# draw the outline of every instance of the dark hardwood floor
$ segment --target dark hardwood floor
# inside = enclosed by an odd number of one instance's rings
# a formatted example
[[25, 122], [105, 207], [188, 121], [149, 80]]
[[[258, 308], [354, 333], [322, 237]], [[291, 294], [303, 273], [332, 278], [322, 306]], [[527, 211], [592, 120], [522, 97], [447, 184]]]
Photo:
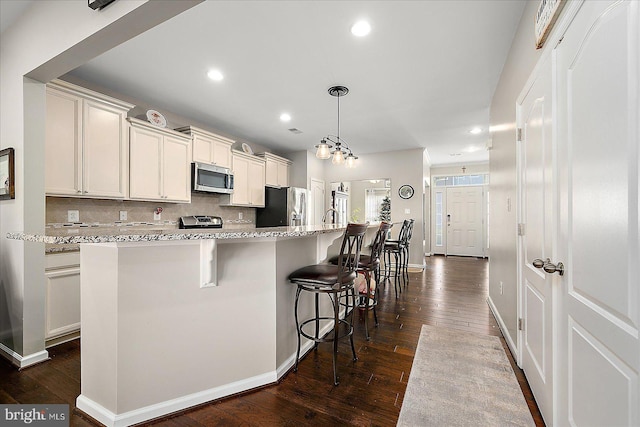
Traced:
[[[370, 327], [371, 341], [365, 341], [362, 311], [355, 314], [355, 340], [359, 361], [351, 362], [348, 340], [341, 341], [339, 359], [340, 386], [332, 386], [331, 344], [320, 345], [317, 351], [312, 351], [302, 360], [297, 373], [290, 372], [277, 384], [203, 405], [148, 424], [168, 426], [291, 426], [307, 425], [330, 426], [394, 426], [397, 422], [422, 324], [436, 325], [500, 337], [537, 426], [545, 426], [523, 373], [517, 368], [486, 302], [488, 291], [488, 262], [483, 259], [435, 256], [427, 258], [427, 269], [420, 273], [410, 273], [410, 281], [396, 300], [392, 283], [381, 288], [378, 316], [380, 324], [378, 328]], [[66, 403], [70, 405], [71, 425], [85, 426], [98, 424], [75, 409], [75, 400], [80, 392], [80, 344], [77, 340], [48, 349], [52, 360], [19, 372], [4, 359], [0, 357], [0, 403]]]

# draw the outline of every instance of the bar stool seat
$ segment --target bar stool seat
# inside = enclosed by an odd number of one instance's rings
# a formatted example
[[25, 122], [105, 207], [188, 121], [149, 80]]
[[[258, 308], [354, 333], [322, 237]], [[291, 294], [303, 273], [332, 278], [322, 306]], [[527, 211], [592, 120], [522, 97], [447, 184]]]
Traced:
[[[348, 224], [344, 232], [339, 256], [336, 264], [320, 264], [307, 266], [297, 269], [289, 275], [289, 280], [297, 286], [294, 311], [297, 333], [297, 348], [294, 372], [297, 371], [300, 357], [301, 341], [301, 336], [314, 341], [316, 349], [319, 342], [333, 342], [333, 363], [334, 385], [338, 385], [337, 364], [338, 340], [349, 336], [354, 362], [357, 358], [353, 338], [353, 308], [349, 317], [349, 306], [345, 313], [344, 319], [340, 319], [340, 295], [345, 294], [351, 298], [355, 307], [355, 297], [354, 282], [357, 276], [356, 268], [360, 260], [360, 251], [362, 243], [368, 224]], [[302, 291], [314, 294], [314, 316], [301, 322], [298, 316], [299, 298]], [[331, 300], [333, 309], [333, 316], [321, 316], [319, 308], [319, 296], [322, 294], [328, 295]], [[329, 332], [326, 336], [320, 337], [320, 321], [333, 321], [333, 334]], [[312, 324], [316, 326], [314, 333], [305, 330], [305, 326]]]

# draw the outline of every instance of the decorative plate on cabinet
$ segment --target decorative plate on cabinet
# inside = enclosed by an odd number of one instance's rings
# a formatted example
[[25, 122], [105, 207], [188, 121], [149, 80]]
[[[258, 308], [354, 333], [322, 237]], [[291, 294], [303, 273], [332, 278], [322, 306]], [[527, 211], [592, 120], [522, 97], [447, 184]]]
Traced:
[[254, 153], [251, 147], [246, 143], [242, 143], [242, 148], [243, 152], [247, 153], [248, 154], [253, 155]]
[[149, 110], [146, 112], [146, 116], [149, 122], [154, 125], [162, 128], [166, 128], [167, 122], [165, 118], [162, 114], [155, 110]]

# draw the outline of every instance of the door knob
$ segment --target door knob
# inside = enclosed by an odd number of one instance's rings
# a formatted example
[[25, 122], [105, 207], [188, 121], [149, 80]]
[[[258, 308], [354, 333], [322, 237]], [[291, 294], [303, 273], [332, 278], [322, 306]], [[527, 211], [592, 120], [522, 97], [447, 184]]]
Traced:
[[546, 262], [543, 267], [544, 271], [548, 273], [554, 273], [558, 272], [561, 277], [564, 273], [564, 266], [562, 262], [558, 262], [557, 264], [554, 264], [550, 262]]
[[564, 273], [564, 266], [562, 262], [555, 264], [552, 263], [548, 257], [545, 261], [538, 259], [534, 259], [532, 263], [534, 267], [538, 268], [542, 268], [546, 272], [552, 274], [557, 272], [561, 277]]
[[[535, 268], [543, 268], [545, 263], [546, 262], [540, 259], [534, 259], [532, 263]], [[549, 259], [546, 260], [549, 261]]]

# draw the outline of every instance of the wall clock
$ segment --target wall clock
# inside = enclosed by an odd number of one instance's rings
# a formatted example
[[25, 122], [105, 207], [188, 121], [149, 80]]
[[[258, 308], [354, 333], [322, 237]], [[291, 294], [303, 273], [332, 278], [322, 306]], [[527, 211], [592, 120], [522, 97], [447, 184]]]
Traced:
[[408, 185], [402, 185], [399, 189], [398, 193], [399, 195], [402, 199], [410, 199], [414, 194], [414, 190], [412, 186]]

